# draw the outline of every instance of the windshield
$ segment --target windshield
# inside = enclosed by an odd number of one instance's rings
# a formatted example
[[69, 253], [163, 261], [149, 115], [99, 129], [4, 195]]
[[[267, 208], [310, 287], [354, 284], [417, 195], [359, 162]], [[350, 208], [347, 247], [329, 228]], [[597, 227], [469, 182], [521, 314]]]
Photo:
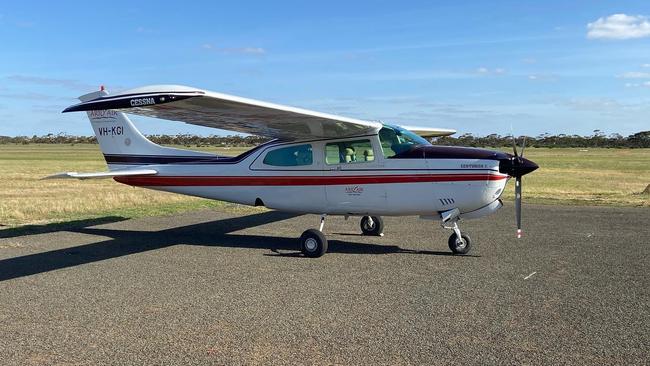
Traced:
[[379, 132], [379, 136], [384, 156], [388, 158], [408, 150], [414, 146], [419, 145], [431, 145], [427, 140], [410, 131], [397, 126], [384, 125], [384, 126]]

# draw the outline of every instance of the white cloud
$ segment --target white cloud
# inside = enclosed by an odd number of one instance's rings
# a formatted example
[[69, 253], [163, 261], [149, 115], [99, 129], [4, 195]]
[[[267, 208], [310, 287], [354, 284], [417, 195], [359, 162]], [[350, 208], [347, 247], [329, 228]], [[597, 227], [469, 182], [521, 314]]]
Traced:
[[645, 87], [650, 88], [650, 81], [644, 81], [646, 82], [638, 83], [625, 83], [625, 87], [630, 88], [641, 87]]
[[647, 16], [638, 15], [614, 14], [607, 17], [602, 17], [594, 22], [587, 24], [587, 38], [594, 39], [614, 39], [618, 40], [638, 38], [650, 37], [650, 21]]
[[557, 81], [558, 77], [557, 75], [551, 74], [543, 74], [537, 73], [535, 74], [529, 74], [527, 78], [532, 81], [540, 82], [542, 81], [547, 82], [551, 81], [549, 82]]
[[506, 73], [506, 69], [502, 68], [496, 68], [492, 69], [482, 66], [478, 68], [474, 71], [478, 74], [485, 75], [502, 75]]
[[650, 68], [650, 63], [644, 63], [646, 64], [642, 64], [641, 67], [644, 68]]
[[646, 79], [650, 78], [650, 72], [626, 72], [617, 76], [620, 78], [629, 79]]

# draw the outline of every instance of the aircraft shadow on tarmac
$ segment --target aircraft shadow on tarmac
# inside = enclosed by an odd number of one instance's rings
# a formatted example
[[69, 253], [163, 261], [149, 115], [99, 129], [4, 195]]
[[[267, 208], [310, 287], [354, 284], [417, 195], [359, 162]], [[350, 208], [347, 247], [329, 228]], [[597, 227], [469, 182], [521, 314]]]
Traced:
[[[12, 279], [55, 270], [163, 248], [176, 245], [192, 245], [262, 249], [271, 250], [266, 256], [289, 257], [303, 257], [298, 251], [298, 241], [293, 238], [239, 234], [230, 234], [232, 232], [292, 218], [299, 215], [272, 211], [262, 213], [173, 228], [159, 231], [135, 231], [88, 227], [84, 224], [96, 225], [119, 221], [120, 217], [85, 221], [75, 227], [71, 225], [60, 226], [62, 230], [93, 235], [105, 236], [112, 239], [84, 245], [0, 260], [0, 281]], [[336, 240], [328, 240], [330, 253], [361, 254], [390, 254], [399, 253], [449, 256], [451, 252], [421, 251], [403, 249], [398, 246], [347, 242]], [[35, 233], [51, 232], [53, 230], [45, 229]], [[472, 256], [462, 256], [462, 258], [469, 258]], [[289, 253], [281, 252], [288, 249]], [[29, 232], [24, 235], [34, 234]]]
[[63, 231], [72, 231], [75, 229], [112, 223], [128, 220], [128, 218], [117, 216], [107, 216], [103, 217], [88, 219], [76, 220], [39, 225], [27, 225], [14, 228], [0, 229], [0, 239], [31, 235], [42, 234]]

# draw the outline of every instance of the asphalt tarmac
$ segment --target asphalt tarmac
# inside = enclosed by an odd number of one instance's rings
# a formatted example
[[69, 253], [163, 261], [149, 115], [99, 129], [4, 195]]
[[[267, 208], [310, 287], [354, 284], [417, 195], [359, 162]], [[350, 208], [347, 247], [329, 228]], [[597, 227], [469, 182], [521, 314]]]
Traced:
[[125, 220], [115, 217], [0, 232], [0, 365], [32, 365], [163, 364], [167, 365], [310, 364], [626, 364], [648, 364], [650, 357], [650, 284], [649, 280], [650, 208], [626, 208], [539, 206], [525, 205], [524, 212], [525, 238], [516, 241], [511, 205], [490, 217], [461, 224], [474, 240], [470, 256], [452, 256], [447, 246], [448, 232], [436, 223], [415, 218], [387, 218], [384, 238], [359, 236], [358, 218], [329, 217], [324, 228], [330, 242], [330, 252], [320, 259], [304, 258], [296, 252], [296, 239], [304, 229], [318, 226], [318, 215], [299, 216], [261, 211], [243, 213], [200, 211], [174, 216]]

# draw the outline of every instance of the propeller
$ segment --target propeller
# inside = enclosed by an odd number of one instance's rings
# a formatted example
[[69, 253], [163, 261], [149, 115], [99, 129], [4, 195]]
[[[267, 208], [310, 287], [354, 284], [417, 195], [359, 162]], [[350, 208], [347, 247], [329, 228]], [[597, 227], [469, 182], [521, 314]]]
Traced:
[[515, 210], [517, 230], [517, 238], [521, 238], [523, 233], [522, 230], [521, 220], [522, 202], [522, 176], [535, 170], [540, 167], [535, 163], [523, 157], [526, 145], [526, 138], [524, 135], [521, 147], [521, 154], [518, 150], [516, 138], [512, 134], [513, 146], [513, 155], [509, 154], [504, 154], [499, 160], [499, 172], [503, 173], [515, 178]]
[[[522, 237], [521, 218], [522, 194], [522, 176], [524, 175], [517, 171], [519, 169], [513, 169], [515, 176], [515, 210], [517, 230], [516, 235], [518, 239]], [[520, 155], [517, 150], [517, 145], [515, 137], [513, 135], [513, 150], [514, 154], [513, 161], [513, 167], [518, 166], [524, 164], [526, 160], [523, 159], [524, 152], [526, 144], [526, 138], [524, 135]]]

